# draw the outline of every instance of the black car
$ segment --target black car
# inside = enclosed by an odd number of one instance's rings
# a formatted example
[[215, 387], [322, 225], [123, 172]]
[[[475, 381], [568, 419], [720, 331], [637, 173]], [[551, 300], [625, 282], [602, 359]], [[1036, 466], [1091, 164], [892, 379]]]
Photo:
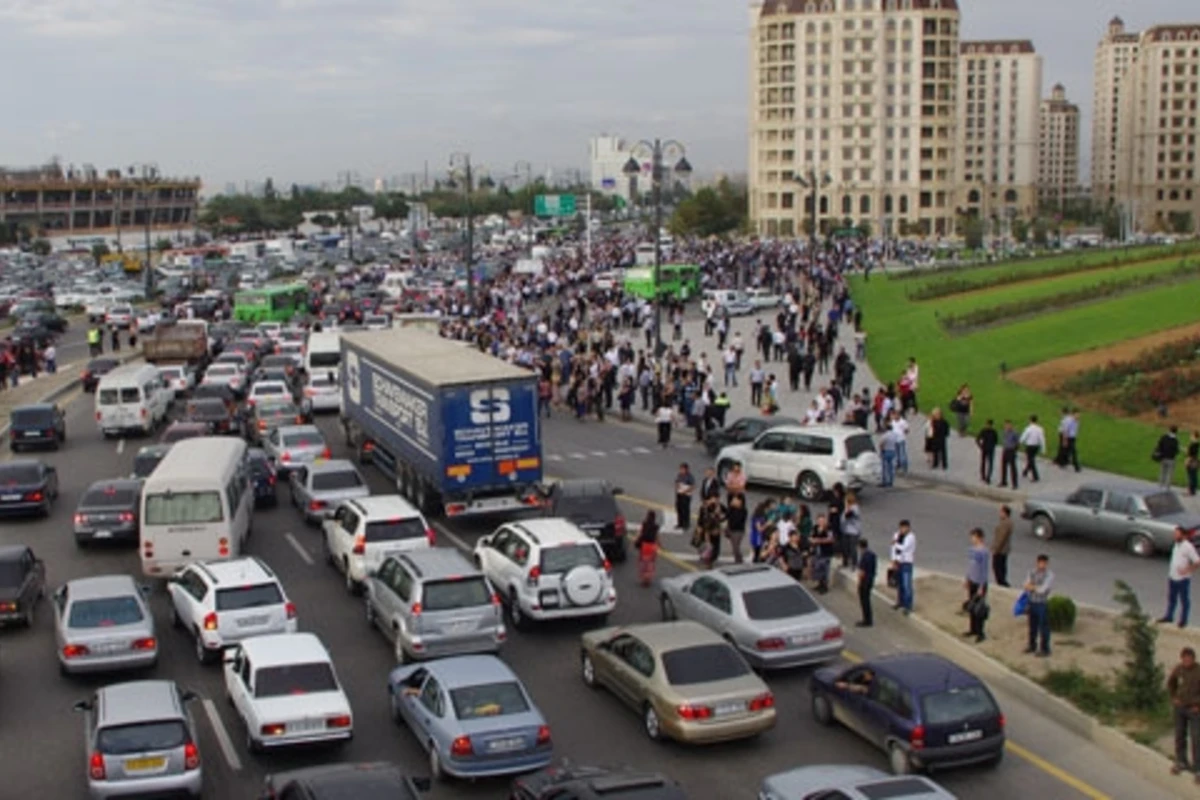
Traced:
[[197, 399], [193, 398], [187, 403], [184, 415], [184, 421], [208, 424], [210, 433], [222, 435], [234, 435], [241, 436], [243, 429], [241, 416], [231, 412], [227, 405], [221, 400], [217, 398], [207, 398]]
[[39, 403], [15, 407], [10, 413], [10, 448], [14, 453], [24, 448], [47, 447], [57, 450], [66, 440], [65, 416], [57, 405], [49, 403]]
[[131, 478], [142, 479], [149, 477], [171, 448], [171, 444], [160, 444], [142, 446], [135, 456]]
[[15, 515], [48, 515], [58, 494], [58, 479], [56, 469], [38, 460], [22, 459], [0, 463], [0, 514]]
[[304, 768], [267, 776], [261, 800], [275, 800], [280, 797], [289, 800], [342, 800], [347, 797], [356, 800], [416, 800], [432, 787], [430, 779], [409, 777], [398, 765], [386, 762], [368, 763], [343, 763]]
[[103, 357], [90, 360], [81, 374], [82, 387], [85, 392], [94, 393], [101, 377], [116, 369], [121, 363], [117, 358]]
[[599, 479], [569, 479], [552, 483], [543, 492], [544, 500], [542, 504], [545, 517], [566, 518], [597, 540], [607, 556], [615, 561], [624, 561], [626, 557], [626, 521], [619, 508], [615, 498], [622, 493], [622, 489], [613, 487], [609, 482]]
[[598, 767], [564, 764], [516, 778], [511, 787], [510, 800], [610, 800], [687, 800], [687, 796], [678, 782], [661, 774], [623, 768]]
[[193, 401], [201, 399], [216, 398], [220, 399], [233, 414], [238, 404], [237, 393], [227, 384], [211, 384], [201, 383], [193, 388], [189, 399]]
[[178, 421], [170, 424], [161, 435], [159, 440], [160, 444], [170, 445], [186, 439], [203, 437], [210, 435], [209, 424], [201, 422], [182, 422]]
[[77, 546], [83, 547], [94, 541], [123, 540], [137, 541], [139, 532], [138, 522], [141, 488], [141, 481], [136, 479], [108, 479], [95, 482], [85, 491], [78, 504], [74, 517], [74, 533]]
[[19, 322], [13, 329], [11, 337], [12, 341], [17, 344], [30, 342], [40, 349], [44, 349], [52, 344], [55, 338], [56, 334], [37, 319], [32, 317], [27, 317]]
[[53, 309], [48, 310], [43, 309], [31, 311], [21, 316], [21, 322], [36, 322], [42, 325], [49, 330], [55, 333], [64, 333], [68, 326], [68, 322], [66, 318]]
[[722, 448], [728, 445], [737, 444], [754, 441], [761, 433], [768, 429], [783, 425], [801, 425], [797, 419], [781, 416], [770, 417], [746, 417], [740, 418], [723, 429], [716, 429], [708, 432], [705, 437], [705, 445], [709, 455], [716, 456]]
[[46, 575], [43, 561], [35, 556], [31, 548], [24, 545], [0, 545], [0, 624], [20, 623], [28, 627], [32, 626], [36, 605], [45, 594]]
[[274, 466], [265, 452], [258, 448], [248, 448], [245, 458], [254, 492], [256, 506], [274, 506], [278, 505], [277, 486], [277, 474]]

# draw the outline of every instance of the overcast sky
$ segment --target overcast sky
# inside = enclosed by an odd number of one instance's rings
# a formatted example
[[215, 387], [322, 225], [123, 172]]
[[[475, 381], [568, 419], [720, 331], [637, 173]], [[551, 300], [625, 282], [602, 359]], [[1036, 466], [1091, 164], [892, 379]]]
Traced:
[[[0, 0], [0, 66], [4, 71], [4, 120], [0, 127], [0, 164], [35, 164], [57, 154], [65, 162], [106, 167], [151, 162], [168, 174], [200, 174], [213, 194], [228, 182], [272, 176], [278, 184], [331, 180], [348, 169], [370, 179], [444, 168], [451, 151], [469, 151], [498, 177], [526, 159], [540, 172], [550, 165], [587, 167], [587, 137], [607, 132], [633, 137], [666, 136], [683, 141], [698, 172], [746, 170], [748, 5], [737, 0], [184, 0]], [[963, 38], [1031, 38], [1045, 59], [1044, 91], [1061, 81], [1088, 118], [1091, 104], [1091, 68], [1095, 45], [1114, 13], [1133, 31], [1158, 22], [1200, 22], [1198, 0], [963, 0]]]

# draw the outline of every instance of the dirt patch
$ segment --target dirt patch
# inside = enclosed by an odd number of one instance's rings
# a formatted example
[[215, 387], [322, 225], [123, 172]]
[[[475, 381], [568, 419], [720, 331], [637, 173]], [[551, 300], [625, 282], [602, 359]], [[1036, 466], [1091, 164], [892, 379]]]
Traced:
[[[991, 586], [989, 592], [991, 614], [986, 626], [987, 640], [978, 644], [964, 637], [983, 652], [1012, 669], [1038, 682], [1052, 669], [1063, 670], [1076, 665], [1084, 674], [1108, 679], [1123, 668], [1126, 655], [1124, 633], [1115, 628], [1116, 613], [1093, 608], [1079, 608], [1074, 632], [1051, 635], [1051, 658], [1041, 658], [1024, 653], [1028, 640], [1028, 623], [1026, 617], [1014, 617], [1011, 611], [1020, 591]], [[969, 627], [968, 618], [960, 609], [966, 594], [961, 582], [946, 576], [923, 576], [916, 581], [915, 594], [918, 614], [949, 635], [961, 636]], [[1157, 627], [1157, 659], [1169, 669], [1177, 663], [1181, 649], [1187, 646], [1200, 649], [1200, 631], [1163, 625]], [[1151, 618], [1159, 616], [1161, 598], [1140, 598]], [[1173, 755], [1173, 739], [1167, 734], [1156, 741], [1157, 747], [1167, 756]]]

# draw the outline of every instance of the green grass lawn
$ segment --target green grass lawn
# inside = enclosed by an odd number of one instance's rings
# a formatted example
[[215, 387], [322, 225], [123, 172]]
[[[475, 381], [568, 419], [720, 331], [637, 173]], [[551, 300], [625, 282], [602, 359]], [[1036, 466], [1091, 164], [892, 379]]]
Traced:
[[[973, 427], [978, 428], [988, 416], [1000, 423], [1010, 417], [1019, 428], [1030, 413], [1037, 413], [1052, 436], [1064, 400], [1024, 388], [1002, 377], [1002, 362], [1009, 370], [1194, 322], [1200, 305], [1200, 280], [1138, 292], [1107, 301], [1040, 316], [1010, 325], [955, 338], [944, 331], [933, 315], [937, 304], [908, 302], [902, 281], [863, 280], [855, 275], [850, 282], [856, 304], [863, 309], [864, 326], [868, 333], [868, 358], [874, 373], [883, 381], [896, 381], [910, 355], [916, 357], [921, 368], [920, 403], [925, 412], [937, 405], [945, 408], [961, 383], [970, 383], [976, 401]], [[1081, 416], [1080, 457], [1087, 466], [1141, 478], [1154, 478], [1158, 467], [1148, 457], [1161, 431], [1150, 425], [1085, 411]]]
[[1176, 269], [1187, 260], [1187, 256], [1175, 256], [1170, 258], [1139, 262], [1126, 262], [1117, 266], [997, 287], [967, 295], [957, 295], [923, 302], [934, 306], [942, 315], [959, 315], [982, 308], [987, 308], [1039, 298], [1079, 289], [1106, 281], [1132, 280], [1139, 277], [1164, 274]]

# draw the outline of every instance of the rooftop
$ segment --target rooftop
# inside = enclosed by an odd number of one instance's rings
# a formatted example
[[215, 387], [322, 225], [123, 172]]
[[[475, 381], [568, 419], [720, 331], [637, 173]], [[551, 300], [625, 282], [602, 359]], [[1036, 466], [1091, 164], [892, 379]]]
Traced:
[[[799, 14], [836, 14], [842, 12], [833, 10], [838, 4], [829, 0], [767, 0], [763, 3], [760, 16]], [[886, 0], [881, 0], [882, 12], [907, 13], [914, 11], [936, 10], [943, 11], [959, 11], [958, 0], [910, 0], [910, 8], [906, 9], [897, 8], [887, 9], [885, 4]]]
[[43, 185], [49, 188], [63, 188], [96, 186], [141, 185], [147, 183], [182, 184], [200, 186], [201, 180], [196, 176], [181, 176], [175, 177], [163, 176], [153, 167], [100, 170], [90, 165], [77, 169], [73, 166], [64, 169], [60, 163], [54, 161], [47, 164], [29, 167], [0, 167], [0, 184]]
[[992, 54], [997, 55], [1002, 54], [1035, 53], [1035, 48], [1031, 40], [974, 40], [972, 41], [960, 41], [960, 54]]

